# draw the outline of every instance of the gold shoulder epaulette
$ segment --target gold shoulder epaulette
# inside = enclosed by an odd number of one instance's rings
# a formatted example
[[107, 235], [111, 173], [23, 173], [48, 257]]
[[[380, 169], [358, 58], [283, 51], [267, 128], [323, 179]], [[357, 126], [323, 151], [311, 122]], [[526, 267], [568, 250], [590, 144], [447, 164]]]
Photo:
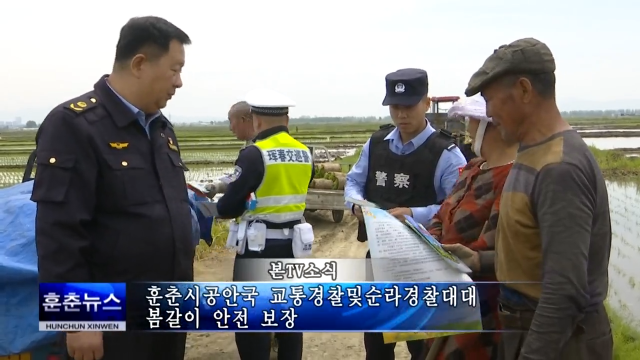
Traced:
[[96, 97], [92, 93], [88, 93], [70, 101], [64, 105], [64, 108], [67, 108], [77, 113], [80, 113], [94, 107], [98, 101]]

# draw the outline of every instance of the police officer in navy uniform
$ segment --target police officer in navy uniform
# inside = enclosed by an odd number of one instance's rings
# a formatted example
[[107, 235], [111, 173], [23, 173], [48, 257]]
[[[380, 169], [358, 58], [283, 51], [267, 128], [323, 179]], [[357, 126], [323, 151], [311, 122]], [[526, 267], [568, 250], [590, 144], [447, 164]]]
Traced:
[[[411, 216], [419, 223], [427, 224], [438, 210], [440, 205], [449, 194], [458, 178], [460, 169], [466, 165], [466, 160], [455, 144], [452, 135], [444, 130], [436, 131], [424, 116], [430, 106], [430, 99], [428, 95], [428, 79], [426, 71], [419, 69], [403, 69], [386, 75], [386, 95], [382, 104], [389, 107], [391, 117], [395, 125], [382, 126], [364, 145], [359, 159], [348, 174], [345, 189], [345, 197], [361, 200], [365, 199], [378, 205], [403, 222], [405, 214]], [[364, 338], [367, 360], [389, 360], [394, 359], [395, 344], [384, 344], [382, 333], [365, 333]], [[367, 236], [360, 206], [345, 202], [359, 220], [358, 241], [367, 241]], [[412, 359], [418, 359], [424, 350], [424, 340], [406, 342]], [[365, 256], [371, 258], [370, 251]]]
[[[251, 269], [251, 259], [294, 258], [295, 254], [292, 247], [293, 227], [302, 223], [308, 187], [314, 176], [313, 160], [309, 149], [288, 134], [289, 108], [294, 105], [292, 100], [282, 94], [264, 89], [249, 92], [246, 99], [249, 106], [256, 135], [253, 144], [242, 149], [236, 162], [234, 175], [227, 187], [225, 194], [217, 203], [204, 203], [198, 204], [206, 215], [224, 219], [238, 218], [238, 223], [244, 223], [248, 228], [258, 222], [266, 224], [267, 232], [264, 247], [261, 251], [252, 251], [249, 244], [240, 242], [234, 265], [233, 281], [266, 281]], [[271, 337], [270, 333], [236, 333], [235, 338], [240, 358], [244, 360], [266, 360], [270, 359]], [[279, 360], [302, 360], [303, 333], [277, 333]], [[249, 209], [247, 199], [254, 193], [258, 204], [254, 210]]]
[[[160, 111], [182, 85], [181, 72], [185, 62], [184, 46], [190, 44], [189, 36], [165, 19], [154, 17], [132, 18], [121, 30], [112, 73], [101, 77], [90, 92], [56, 106], [44, 120], [37, 137], [37, 170], [31, 199], [37, 203], [36, 238], [40, 282], [125, 282], [148, 281], [193, 281], [194, 248], [190, 238], [192, 224], [179, 145], [172, 125]], [[67, 348], [71, 358], [78, 360], [149, 360], [154, 359], [183, 360], [185, 352], [186, 333], [88, 332], [66, 333]], [[127, 315], [143, 320], [147, 315], [146, 309], [127, 308]]]

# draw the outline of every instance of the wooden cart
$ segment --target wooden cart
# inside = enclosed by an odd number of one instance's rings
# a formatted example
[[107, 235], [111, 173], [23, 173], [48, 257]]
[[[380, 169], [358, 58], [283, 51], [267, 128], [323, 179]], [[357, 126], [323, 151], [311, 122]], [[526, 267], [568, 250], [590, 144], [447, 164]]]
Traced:
[[339, 190], [309, 189], [307, 194], [306, 203], [306, 211], [313, 212], [320, 210], [330, 210], [332, 214], [332, 217], [335, 223], [339, 223], [343, 220], [345, 209], [344, 190]]

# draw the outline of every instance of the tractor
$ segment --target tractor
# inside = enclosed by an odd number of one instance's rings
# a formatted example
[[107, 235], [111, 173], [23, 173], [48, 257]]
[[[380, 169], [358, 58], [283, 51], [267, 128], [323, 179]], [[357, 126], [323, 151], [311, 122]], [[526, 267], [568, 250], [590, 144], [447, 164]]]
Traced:
[[[447, 130], [454, 135], [465, 132], [465, 123], [459, 119], [450, 119], [447, 114], [448, 111], [452, 104], [461, 98], [457, 96], [442, 96], [440, 97], [431, 97], [431, 107], [430, 112], [425, 115], [434, 128]], [[441, 106], [444, 104], [449, 104], [449, 106]]]
[[[464, 119], [458, 118], [449, 118], [447, 113], [452, 104], [461, 98], [458, 96], [442, 96], [440, 97], [431, 97], [431, 107], [430, 112], [427, 113], [426, 116], [432, 126], [438, 130], [444, 130], [450, 132], [455, 139], [455, 143], [460, 149], [467, 160], [468, 161], [476, 156], [471, 150], [471, 147], [466, 134]], [[444, 104], [450, 104], [445, 106], [441, 106]]]

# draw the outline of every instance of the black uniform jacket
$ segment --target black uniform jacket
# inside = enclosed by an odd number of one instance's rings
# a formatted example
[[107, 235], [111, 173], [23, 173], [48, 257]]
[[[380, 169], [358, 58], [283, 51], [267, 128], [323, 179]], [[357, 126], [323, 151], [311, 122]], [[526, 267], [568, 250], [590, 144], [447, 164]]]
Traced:
[[193, 281], [194, 248], [190, 240], [191, 222], [183, 165], [173, 127], [163, 115], [151, 121], [148, 134], [131, 109], [112, 91], [103, 76], [95, 85], [93, 91], [66, 102], [53, 109], [42, 123], [37, 136], [37, 165], [32, 200], [37, 203], [36, 234], [40, 282], [118, 282], [141, 281]]

